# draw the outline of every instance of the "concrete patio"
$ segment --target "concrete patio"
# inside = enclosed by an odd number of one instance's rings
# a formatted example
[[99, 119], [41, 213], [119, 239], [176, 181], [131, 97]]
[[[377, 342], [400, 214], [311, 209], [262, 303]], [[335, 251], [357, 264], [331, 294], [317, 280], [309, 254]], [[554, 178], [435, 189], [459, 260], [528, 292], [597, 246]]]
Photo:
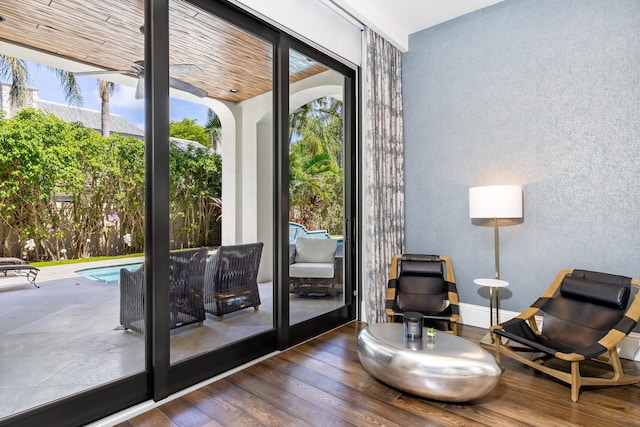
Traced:
[[[115, 283], [100, 283], [78, 275], [75, 271], [84, 268], [138, 262], [142, 258], [131, 258], [42, 268], [38, 276], [39, 290], [28, 283], [24, 277], [0, 276], [0, 370], [0, 401], [4, 402], [0, 409], [0, 419], [34, 407], [105, 383], [144, 370], [144, 335], [122, 329], [119, 323], [119, 285]], [[226, 315], [222, 322], [208, 314], [203, 326], [191, 325], [171, 330], [171, 363], [176, 362], [251, 336], [272, 328], [273, 311], [272, 282], [259, 283], [261, 302], [259, 310], [247, 309]], [[342, 296], [324, 299], [301, 299], [292, 295], [290, 300], [291, 322], [296, 323], [332, 310], [342, 305]]]

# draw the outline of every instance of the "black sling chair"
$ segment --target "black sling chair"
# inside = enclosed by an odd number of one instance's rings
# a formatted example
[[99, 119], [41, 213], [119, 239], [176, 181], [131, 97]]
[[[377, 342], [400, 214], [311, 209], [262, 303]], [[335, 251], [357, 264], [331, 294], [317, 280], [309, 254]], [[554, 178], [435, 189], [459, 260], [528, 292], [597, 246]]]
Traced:
[[387, 321], [392, 322], [401, 317], [405, 311], [420, 312], [426, 320], [441, 321], [448, 323], [450, 332], [457, 335], [459, 317], [459, 301], [452, 264], [450, 258], [446, 256], [415, 254], [398, 254], [393, 257], [391, 262], [388, 286], [386, 296], [386, 307]]
[[[624, 385], [640, 382], [640, 377], [624, 374], [618, 352], [616, 347], [636, 325], [640, 316], [640, 300], [638, 293], [640, 282], [636, 279], [615, 275], [582, 270], [563, 270], [539, 299], [529, 308], [514, 318], [501, 324], [492, 326], [490, 330], [495, 335], [496, 357], [499, 361], [502, 354], [571, 385], [571, 399], [577, 403], [581, 386], [607, 386]], [[608, 378], [580, 376], [580, 362], [593, 358], [607, 362], [613, 367], [613, 376]], [[517, 352], [542, 352], [547, 358], [552, 357], [568, 362], [570, 366], [570, 371], [555, 369], [525, 357]], [[543, 327], [539, 330], [534, 316], [542, 316]]]

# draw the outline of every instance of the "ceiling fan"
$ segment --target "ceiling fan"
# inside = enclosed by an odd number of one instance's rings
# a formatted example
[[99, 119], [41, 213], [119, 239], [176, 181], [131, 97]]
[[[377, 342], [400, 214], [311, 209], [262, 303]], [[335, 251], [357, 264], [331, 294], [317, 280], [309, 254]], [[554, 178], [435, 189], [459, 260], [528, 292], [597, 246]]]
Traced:
[[[76, 72], [75, 75], [81, 75], [92, 76], [114, 74], [133, 74], [138, 77], [138, 81], [136, 89], [135, 98], [141, 100], [144, 96], [144, 61], [141, 60], [133, 62], [114, 54], [104, 54], [130, 66], [130, 69], [126, 70], [98, 71]], [[187, 92], [199, 97], [203, 97], [207, 96], [207, 92], [189, 83], [170, 76], [169, 79], [169, 85], [173, 88]], [[169, 65], [169, 74], [185, 74], [202, 73], [202, 70], [197, 66], [193, 64], [177, 64], [173, 65]]]

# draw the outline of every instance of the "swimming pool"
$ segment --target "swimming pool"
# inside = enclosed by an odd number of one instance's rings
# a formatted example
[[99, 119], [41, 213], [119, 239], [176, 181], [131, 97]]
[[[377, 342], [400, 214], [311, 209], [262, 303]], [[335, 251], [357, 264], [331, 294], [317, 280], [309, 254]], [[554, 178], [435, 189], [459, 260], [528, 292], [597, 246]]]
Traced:
[[135, 271], [143, 264], [139, 262], [137, 263], [121, 264], [112, 266], [88, 268], [84, 269], [76, 270], [75, 273], [92, 280], [104, 283], [118, 283], [120, 276], [120, 270], [124, 268], [130, 271]]

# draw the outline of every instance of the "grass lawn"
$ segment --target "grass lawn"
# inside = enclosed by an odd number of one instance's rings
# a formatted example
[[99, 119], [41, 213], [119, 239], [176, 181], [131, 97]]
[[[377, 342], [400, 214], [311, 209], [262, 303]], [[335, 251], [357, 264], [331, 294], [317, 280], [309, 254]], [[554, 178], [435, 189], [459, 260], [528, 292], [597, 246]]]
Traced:
[[105, 256], [74, 259], [60, 260], [40, 262], [34, 262], [28, 264], [35, 267], [56, 266], [61, 265], [83, 263], [96, 261], [109, 260], [124, 258], [128, 258], [140, 256], [144, 256], [144, 253], [131, 253], [133, 254], [128, 254], [112, 256]]

